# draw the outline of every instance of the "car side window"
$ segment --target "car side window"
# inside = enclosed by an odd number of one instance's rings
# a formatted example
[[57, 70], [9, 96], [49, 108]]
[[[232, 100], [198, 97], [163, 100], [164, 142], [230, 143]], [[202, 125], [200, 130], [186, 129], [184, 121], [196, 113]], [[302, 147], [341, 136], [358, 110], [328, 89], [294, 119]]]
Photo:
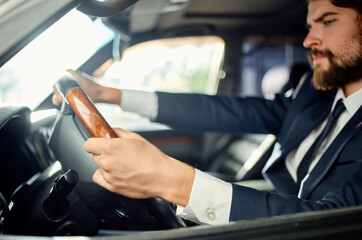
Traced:
[[303, 40], [295, 39], [289, 42], [281, 39], [267, 41], [258, 39], [246, 40], [242, 45], [242, 58], [241, 62], [242, 66], [242, 80], [237, 91], [237, 94], [245, 96], [249, 95], [258, 96], [263, 96], [263, 92], [261, 87], [263, 78], [266, 72], [272, 68], [281, 65], [287, 65], [291, 66], [297, 63], [308, 63], [307, 56], [308, 50], [303, 47], [300, 42]]

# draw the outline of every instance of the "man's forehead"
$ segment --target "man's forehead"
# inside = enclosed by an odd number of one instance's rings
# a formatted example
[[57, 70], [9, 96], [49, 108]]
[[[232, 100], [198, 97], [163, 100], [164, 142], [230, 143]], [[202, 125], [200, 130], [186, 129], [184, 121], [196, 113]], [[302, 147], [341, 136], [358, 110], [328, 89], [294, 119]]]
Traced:
[[333, 5], [330, 1], [331, 0], [311, 0], [309, 1], [308, 10], [308, 14], [307, 19], [310, 20], [311, 20], [318, 17], [326, 12], [334, 11], [337, 10], [337, 7]]
[[307, 22], [309, 22], [315, 20], [328, 13], [340, 14], [347, 13], [346, 11], [353, 11], [352, 9], [348, 8], [346, 8], [338, 7], [332, 4], [330, 0], [310, 0], [309, 2], [308, 9]]

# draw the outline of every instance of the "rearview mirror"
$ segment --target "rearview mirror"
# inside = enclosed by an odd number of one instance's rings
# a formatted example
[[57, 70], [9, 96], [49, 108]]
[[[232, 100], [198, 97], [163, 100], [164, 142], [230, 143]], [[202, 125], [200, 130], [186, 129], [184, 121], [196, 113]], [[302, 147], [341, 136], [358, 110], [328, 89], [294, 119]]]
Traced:
[[101, 1], [97, 0], [85, 0], [77, 9], [82, 12], [86, 14], [95, 16], [104, 17], [111, 16], [130, 6], [139, 0], [105, 0]]

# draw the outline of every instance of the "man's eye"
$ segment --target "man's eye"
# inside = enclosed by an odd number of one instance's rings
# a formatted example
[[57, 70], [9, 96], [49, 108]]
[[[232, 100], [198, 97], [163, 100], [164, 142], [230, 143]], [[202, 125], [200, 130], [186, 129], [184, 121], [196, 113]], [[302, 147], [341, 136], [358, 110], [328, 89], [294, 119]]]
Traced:
[[329, 25], [335, 21], [336, 20], [326, 20], [322, 23], [325, 25]]

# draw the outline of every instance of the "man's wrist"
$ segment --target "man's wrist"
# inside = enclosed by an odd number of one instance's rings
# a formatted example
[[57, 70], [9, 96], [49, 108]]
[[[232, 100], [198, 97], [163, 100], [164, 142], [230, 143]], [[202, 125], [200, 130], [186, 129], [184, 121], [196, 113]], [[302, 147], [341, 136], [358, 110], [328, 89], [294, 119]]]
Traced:
[[177, 205], [185, 207], [188, 203], [190, 197], [195, 176], [195, 169], [192, 167], [175, 159], [170, 158], [170, 163], [169, 167], [170, 171], [167, 172], [168, 177], [164, 179], [169, 179], [164, 182], [164, 187], [161, 193], [161, 198], [162, 198]]
[[103, 86], [101, 86], [102, 89], [99, 98], [100, 98], [100, 102], [115, 104], [120, 105], [121, 103], [122, 94], [122, 90], [120, 89]]
[[230, 184], [198, 170], [195, 170], [195, 176], [188, 204], [186, 207], [178, 206], [177, 212], [178, 216], [196, 223], [209, 224], [216, 224], [227, 223], [229, 220], [232, 197], [232, 185]]

